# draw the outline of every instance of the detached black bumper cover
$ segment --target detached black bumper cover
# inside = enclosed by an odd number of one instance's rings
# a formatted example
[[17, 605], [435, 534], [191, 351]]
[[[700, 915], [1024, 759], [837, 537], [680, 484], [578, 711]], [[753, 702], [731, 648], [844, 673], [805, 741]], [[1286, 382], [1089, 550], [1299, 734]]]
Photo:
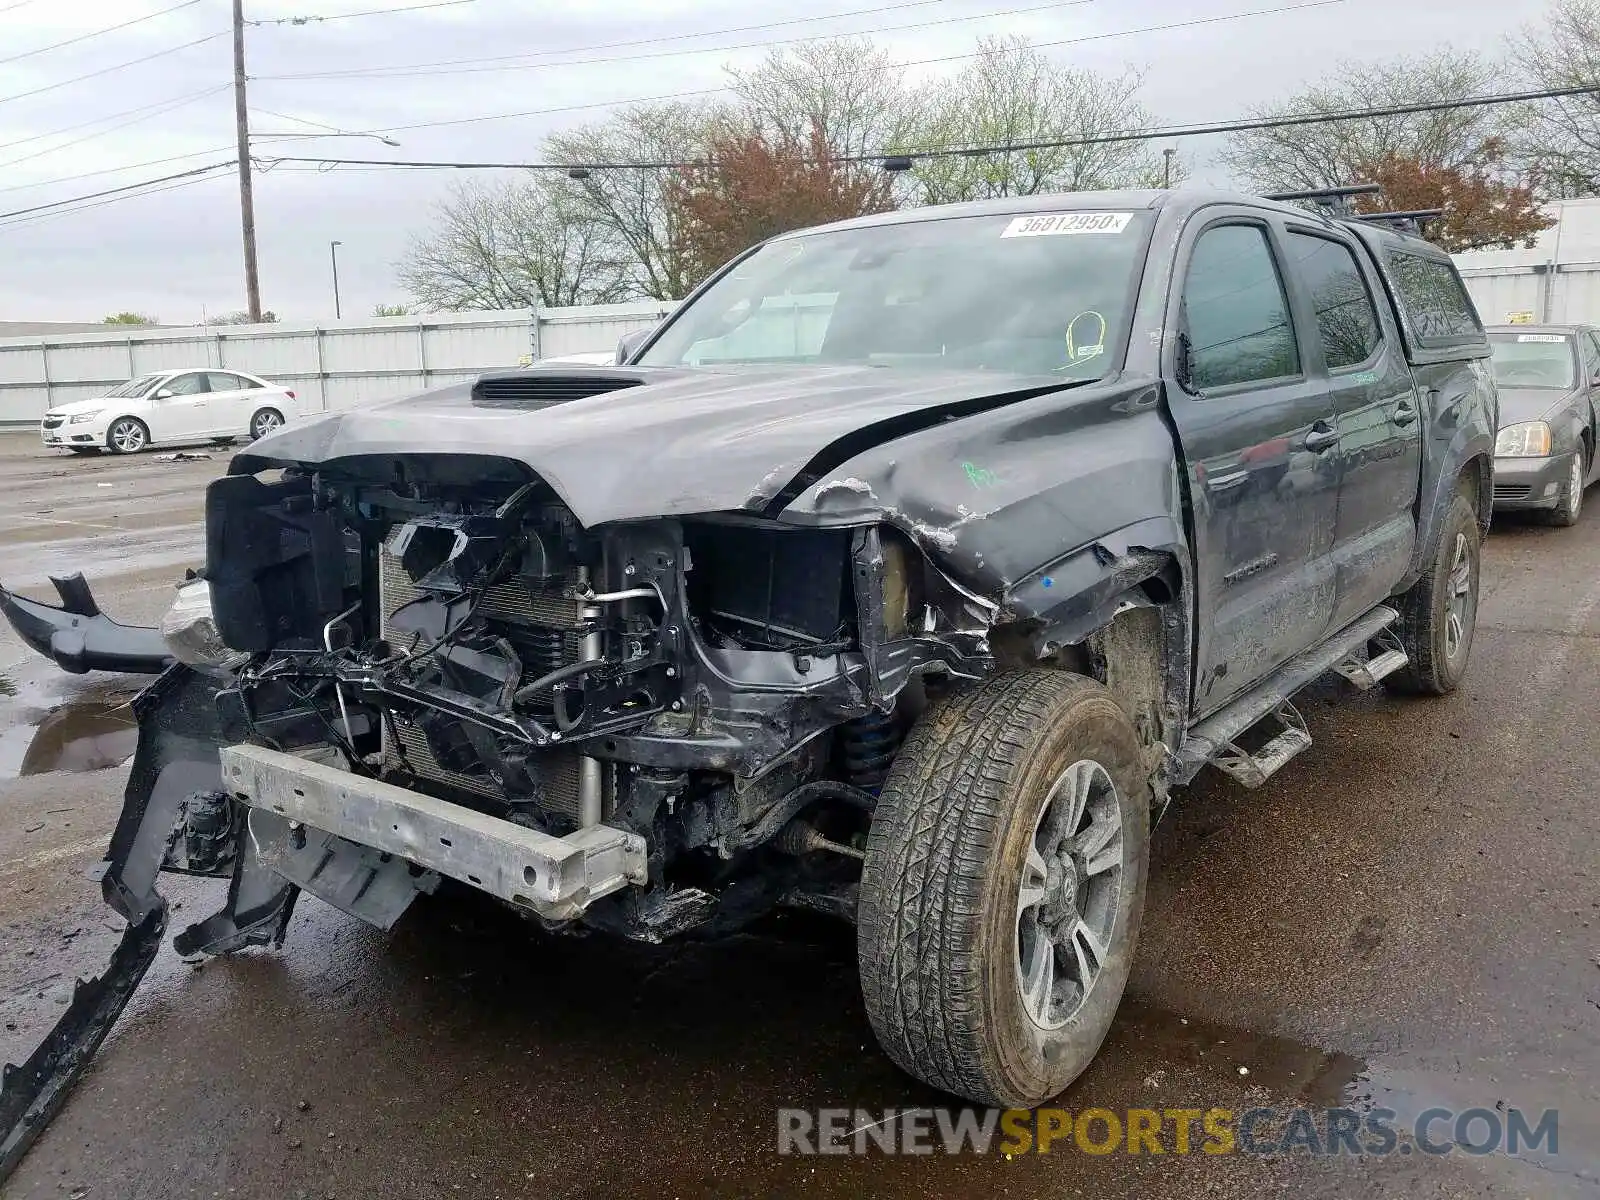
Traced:
[[90, 670], [157, 675], [175, 662], [156, 628], [121, 625], [101, 613], [81, 572], [65, 577], [50, 577], [63, 605], [57, 607], [21, 597], [0, 586], [0, 609], [23, 641], [70, 673], [82, 674]]
[[[105, 902], [128, 922], [108, 969], [96, 978], [78, 981], [67, 1012], [23, 1065], [0, 1070], [0, 1182], [4, 1181], [61, 1106], [156, 957], [167, 925], [167, 903], [155, 888], [157, 877], [172, 846], [189, 796], [221, 786], [216, 747], [222, 736], [212, 699], [215, 688], [189, 668], [177, 667], [166, 672], [132, 702], [140, 724], [139, 745], [126, 789], [125, 802], [101, 868], [100, 885]], [[292, 901], [292, 889], [281, 888], [276, 907], [261, 920], [269, 928], [263, 939], [281, 935]]]

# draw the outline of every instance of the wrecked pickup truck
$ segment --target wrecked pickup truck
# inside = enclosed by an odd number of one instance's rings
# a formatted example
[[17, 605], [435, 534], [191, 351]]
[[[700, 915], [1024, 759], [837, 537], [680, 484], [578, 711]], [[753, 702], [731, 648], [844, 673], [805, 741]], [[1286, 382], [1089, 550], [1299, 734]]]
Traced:
[[132, 923], [125, 958], [14, 1087], [15, 1105], [44, 1112], [162, 936], [158, 869], [230, 878], [226, 905], [176, 938], [186, 956], [278, 943], [302, 890], [382, 928], [445, 878], [479, 889], [552, 929], [586, 926], [644, 940], [722, 932], [784, 904], [855, 920], [865, 1007], [884, 1050], [912, 1076], [984, 1104], [1033, 1105], [1062, 1091], [1097, 1053], [1126, 985], [1142, 912], [1152, 817], [1207, 763], [1255, 787], [1311, 741], [1289, 697], [1325, 672], [1410, 693], [1447, 694], [1466, 670], [1476, 613], [1480, 539], [1491, 516], [1495, 399], [1484, 332], [1447, 256], [1391, 227], [1244, 196], [1182, 191], [1031, 197], [878, 216], [775, 238], [725, 267], [615, 367], [533, 367], [305, 422], [253, 444], [207, 492], [205, 579], [185, 588], [165, 627], [177, 664], [138, 701], [141, 741], [103, 877], [106, 899]]

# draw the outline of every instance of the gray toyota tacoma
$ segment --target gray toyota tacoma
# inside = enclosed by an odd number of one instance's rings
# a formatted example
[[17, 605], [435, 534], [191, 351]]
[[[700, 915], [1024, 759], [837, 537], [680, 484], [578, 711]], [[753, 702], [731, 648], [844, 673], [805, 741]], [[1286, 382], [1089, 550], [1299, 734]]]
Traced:
[[12, 1159], [62, 1096], [153, 955], [167, 920], [158, 870], [229, 878], [226, 904], [175, 939], [186, 956], [280, 942], [301, 891], [383, 928], [446, 879], [486, 892], [553, 930], [584, 926], [644, 940], [723, 932], [784, 904], [855, 921], [866, 1013], [887, 1055], [916, 1078], [981, 1103], [1030, 1106], [1058, 1094], [1086, 1068], [1106, 1036], [1130, 972], [1144, 901], [1151, 825], [1175, 791], [1209, 763], [1253, 788], [1311, 743], [1290, 697], [1322, 674], [1429, 696], [1456, 688], [1472, 648], [1481, 539], [1491, 515], [1496, 406], [1485, 334], [1448, 256], [1387, 220], [1331, 215], [1256, 197], [1185, 190], [1043, 196], [895, 213], [779, 236], [733, 261], [613, 366], [535, 366], [300, 423], [251, 445], [207, 491], [207, 561], [163, 625], [176, 663], [139, 698], [140, 743], [102, 885], [130, 929], [109, 973], [85, 985], [59, 1029], [6, 1085]]

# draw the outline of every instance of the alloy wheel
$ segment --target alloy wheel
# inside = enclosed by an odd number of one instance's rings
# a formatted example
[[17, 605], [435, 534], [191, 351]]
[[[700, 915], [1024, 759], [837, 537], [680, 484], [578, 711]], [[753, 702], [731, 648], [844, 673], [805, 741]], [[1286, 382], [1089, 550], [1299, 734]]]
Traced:
[[125, 418], [115, 423], [109, 432], [109, 439], [114, 447], [121, 453], [134, 453], [144, 448], [147, 436], [143, 426], [137, 421]]
[[1051, 787], [1027, 848], [1017, 900], [1016, 975], [1024, 1009], [1039, 1031], [1054, 1030], [1067, 1023], [1084, 1005], [1110, 955], [1122, 878], [1122, 821], [1120, 799], [1109, 772], [1099, 763], [1086, 758], [1068, 766]]

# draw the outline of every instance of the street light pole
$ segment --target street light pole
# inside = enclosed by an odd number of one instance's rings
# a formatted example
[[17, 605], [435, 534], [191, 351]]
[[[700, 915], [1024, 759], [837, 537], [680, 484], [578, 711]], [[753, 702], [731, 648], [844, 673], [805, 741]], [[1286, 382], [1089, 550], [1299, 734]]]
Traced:
[[336, 250], [343, 242], [335, 240], [330, 242], [330, 258], [332, 269], [332, 278], [336, 320], [341, 319], [342, 314], [340, 300], [337, 258]]

